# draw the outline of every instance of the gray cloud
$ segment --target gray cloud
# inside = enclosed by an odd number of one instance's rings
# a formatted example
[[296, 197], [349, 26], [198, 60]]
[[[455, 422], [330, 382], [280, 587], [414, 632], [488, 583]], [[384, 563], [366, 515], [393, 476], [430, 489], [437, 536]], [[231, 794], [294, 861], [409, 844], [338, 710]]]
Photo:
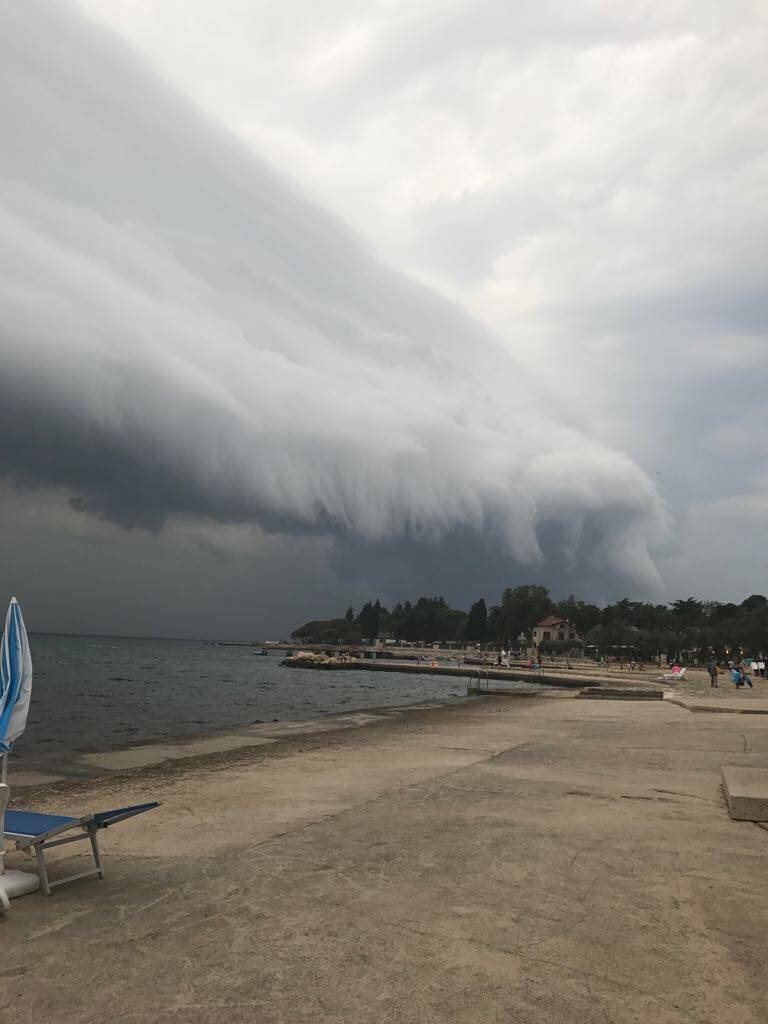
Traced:
[[117, 41], [54, 3], [32, 0], [7, 12], [0, 41], [0, 125], [17, 144], [0, 152], [0, 337], [5, 361], [0, 387], [0, 456], [5, 474], [21, 484], [65, 487], [76, 510], [120, 524], [161, 531], [171, 516], [191, 515], [221, 522], [258, 522], [271, 530], [313, 531], [385, 546], [398, 538], [429, 545], [463, 536], [521, 563], [589, 564], [597, 575], [620, 574], [649, 591], [660, 584], [648, 551], [666, 531], [666, 511], [652, 483], [626, 456], [559, 424], [545, 412], [532, 382], [493, 336], [454, 305], [381, 265], [353, 235], [176, 97]]
[[19, 493], [0, 482], [0, 555], [2, 559], [2, 584], [6, 594], [15, 593], [22, 604], [28, 628], [36, 631], [229, 639], [282, 639], [296, 623], [316, 616], [319, 608], [345, 608], [351, 600], [357, 608], [370, 594], [360, 579], [339, 581], [330, 564], [334, 546], [328, 538], [273, 533], [268, 535], [252, 524], [230, 525], [190, 516], [170, 516], [160, 537], [143, 530], [126, 530], [106, 520], [96, 521], [70, 509], [65, 489], [39, 488]]

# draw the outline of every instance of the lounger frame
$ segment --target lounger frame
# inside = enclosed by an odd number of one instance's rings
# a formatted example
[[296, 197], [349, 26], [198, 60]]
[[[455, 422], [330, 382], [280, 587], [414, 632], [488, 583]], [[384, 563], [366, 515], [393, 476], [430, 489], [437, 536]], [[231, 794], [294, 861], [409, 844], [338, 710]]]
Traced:
[[[45, 896], [50, 896], [54, 888], [69, 882], [89, 877], [97, 877], [102, 880], [104, 875], [98, 842], [98, 831], [114, 824], [160, 805], [156, 800], [153, 803], [124, 808], [112, 815], [108, 812], [87, 815], [72, 819], [35, 836], [11, 831], [6, 828], [5, 837], [15, 840], [16, 850], [25, 851], [34, 850], [42, 891]], [[49, 879], [44, 855], [46, 850], [80, 841], [89, 841], [95, 865], [94, 869], [73, 874], [53, 881]], [[75, 829], [81, 830], [76, 834], [68, 836], [62, 834]]]

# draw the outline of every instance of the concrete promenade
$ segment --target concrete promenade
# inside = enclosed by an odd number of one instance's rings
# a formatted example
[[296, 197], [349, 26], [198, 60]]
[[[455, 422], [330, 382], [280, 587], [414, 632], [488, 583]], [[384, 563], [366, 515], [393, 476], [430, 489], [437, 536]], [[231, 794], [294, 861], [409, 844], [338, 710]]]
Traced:
[[65, 886], [49, 900], [34, 895], [16, 901], [0, 927], [0, 1018], [20, 1024], [52, 1020], [98, 1024], [316, 1024], [447, 1024], [583, 1024], [763, 1024], [768, 1018], [768, 830], [729, 818], [720, 790], [720, 765], [768, 766], [768, 715], [693, 714], [669, 702], [586, 701], [564, 694], [529, 700], [483, 699], [447, 708], [383, 715], [367, 728], [333, 730], [143, 767], [118, 775], [27, 791], [26, 803], [52, 812], [120, 804], [155, 796], [165, 800], [160, 810], [117, 827], [104, 837], [107, 878]]

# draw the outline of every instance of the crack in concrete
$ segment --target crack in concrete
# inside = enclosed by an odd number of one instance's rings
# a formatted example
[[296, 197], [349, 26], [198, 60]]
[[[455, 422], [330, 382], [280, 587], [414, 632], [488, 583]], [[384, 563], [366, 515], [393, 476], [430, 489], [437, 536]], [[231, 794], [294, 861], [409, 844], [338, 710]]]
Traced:
[[671, 800], [664, 797], [657, 797], [641, 795], [635, 795], [621, 794], [621, 799], [653, 802], [672, 803], [677, 803], [680, 801]]
[[237, 854], [238, 860], [253, 850], [264, 846], [270, 843], [310, 829], [318, 825], [341, 818], [346, 815], [371, 806], [383, 800], [388, 799], [396, 795], [442, 785], [444, 780], [469, 769], [488, 763], [502, 754], [509, 753], [521, 744], [516, 744], [498, 753], [493, 753], [418, 782], [410, 783], [387, 790], [371, 798], [300, 824], [294, 827], [267, 837], [252, 844]]
[[676, 791], [654, 787], [651, 791], [659, 793], [679, 796], [704, 802], [711, 804], [715, 804], [719, 805], [721, 801], [712, 799], [707, 797], [703, 797], [698, 795], [681, 791]]

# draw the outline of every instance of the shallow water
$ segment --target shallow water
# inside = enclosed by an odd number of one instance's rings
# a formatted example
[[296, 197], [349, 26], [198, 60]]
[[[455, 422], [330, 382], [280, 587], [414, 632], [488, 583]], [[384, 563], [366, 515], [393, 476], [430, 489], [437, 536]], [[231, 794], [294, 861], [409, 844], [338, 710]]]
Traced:
[[30, 635], [34, 674], [32, 704], [26, 731], [14, 750], [19, 757], [32, 759], [76, 750], [109, 748], [265, 721], [299, 719], [360, 708], [409, 704], [433, 698], [448, 699], [464, 696], [466, 683], [462, 678], [344, 670], [319, 672], [281, 667], [282, 653], [262, 657], [251, 648], [214, 646], [192, 641]]

